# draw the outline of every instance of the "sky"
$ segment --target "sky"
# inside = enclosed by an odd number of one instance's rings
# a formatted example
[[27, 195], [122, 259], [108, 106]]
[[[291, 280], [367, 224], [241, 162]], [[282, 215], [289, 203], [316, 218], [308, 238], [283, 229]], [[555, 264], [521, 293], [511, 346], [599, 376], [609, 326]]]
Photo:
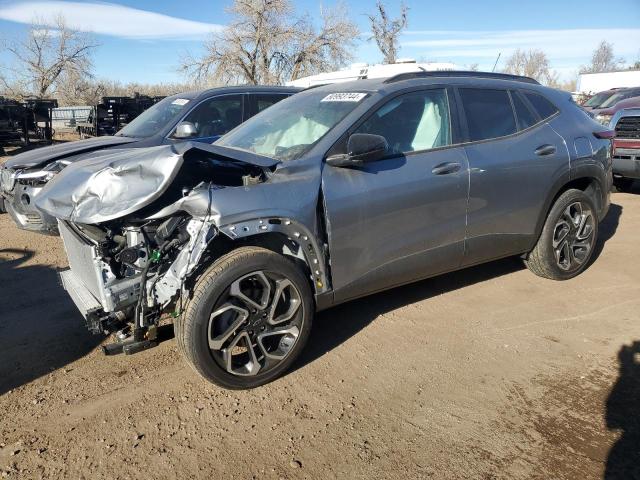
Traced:
[[[481, 70], [491, 70], [500, 53], [499, 70], [514, 49], [541, 49], [549, 56], [552, 68], [565, 80], [575, 77], [581, 65], [588, 64], [592, 53], [602, 39], [613, 43], [615, 54], [630, 63], [640, 60], [640, 0], [448, 0], [404, 0], [409, 9], [409, 25], [400, 40], [401, 46], [400, 57], [428, 61], [452, 62], [463, 67], [478, 63]], [[100, 45], [93, 55], [96, 77], [139, 83], [178, 82], [186, 80], [177, 69], [181, 57], [186, 53], [198, 54], [203, 51], [202, 42], [213, 32], [223, 29], [230, 17], [224, 12], [233, 0], [193, 0], [173, 1], [147, 0], [110, 2], [47, 0], [33, 1], [0, 0], [0, 39], [10, 41], [24, 36], [29, 24], [36, 17], [47, 20], [61, 13], [72, 27], [92, 33]], [[375, 9], [375, 0], [343, 0], [362, 33], [353, 62], [377, 63], [382, 57], [373, 42], [367, 41], [368, 21], [366, 15]], [[299, 0], [293, 2], [297, 12], [317, 16], [321, 8], [334, 5], [336, 0], [325, 1]], [[400, 0], [385, 0], [391, 15], [399, 13]], [[0, 64], [9, 62], [7, 54], [0, 53]]]

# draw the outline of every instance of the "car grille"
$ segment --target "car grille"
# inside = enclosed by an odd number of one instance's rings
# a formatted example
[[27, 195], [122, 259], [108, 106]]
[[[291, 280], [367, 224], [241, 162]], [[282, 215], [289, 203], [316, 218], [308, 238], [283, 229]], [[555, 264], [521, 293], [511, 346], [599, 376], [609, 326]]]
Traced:
[[26, 219], [26, 222], [31, 225], [41, 225], [42, 223], [42, 219], [40, 215], [38, 214], [33, 213], [29, 213], [25, 215]]
[[615, 128], [617, 138], [621, 138], [640, 139], [640, 116], [629, 116], [627, 117], [621, 117], [618, 121]]
[[6, 192], [10, 192], [14, 188], [15, 182], [15, 172], [8, 168], [0, 168], [0, 188]]

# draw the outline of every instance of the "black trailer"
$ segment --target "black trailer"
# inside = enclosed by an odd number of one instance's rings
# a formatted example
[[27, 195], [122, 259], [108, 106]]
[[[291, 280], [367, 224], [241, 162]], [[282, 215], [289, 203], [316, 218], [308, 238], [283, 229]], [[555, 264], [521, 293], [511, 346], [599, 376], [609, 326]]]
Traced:
[[51, 126], [52, 118], [52, 109], [57, 107], [57, 101], [53, 99], [26, 98], [22, 101], [0, 97], [0, 152], [7, 146], [21, 144], [28, 145], [33, 138], [50, 142], [53, 136], [53, 131]]
[[140, 114], [165, 97], [163, 96], [147, 96], [136, 94], [132, 97], [103, 97], [101, 103], [95, 106], [86, 122], [79, 122], [77, 125], [78, 132], [82, 138], [101, 136], [113, 135]]

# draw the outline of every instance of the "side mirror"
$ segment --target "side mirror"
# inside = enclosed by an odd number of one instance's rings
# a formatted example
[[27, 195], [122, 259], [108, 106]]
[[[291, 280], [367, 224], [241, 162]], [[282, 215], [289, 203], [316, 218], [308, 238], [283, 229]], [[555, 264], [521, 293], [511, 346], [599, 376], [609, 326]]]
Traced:
[[382, 159], [386, 154], [388, 150], [388, 143], [384, 136], [369, 134], [354, 134], [349, 137], [347, 147], [348, 153], [344, 154], [332, 155], [326, 159], [327, 164], [338, 167], [357, 166], [367, 162], [370, 162]]
[[196, 127], [193, 123], [189, 122], [182, 122], [177, 125], [175, 132], [173, 136], [174, 138], [183, 139], [189, 138], [196, 137], [198, 132]]

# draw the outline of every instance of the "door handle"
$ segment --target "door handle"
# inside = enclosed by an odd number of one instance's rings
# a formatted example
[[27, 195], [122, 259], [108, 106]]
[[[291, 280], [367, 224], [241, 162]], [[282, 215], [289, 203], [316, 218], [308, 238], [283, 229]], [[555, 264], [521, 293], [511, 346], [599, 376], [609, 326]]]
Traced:
[[540, 146], [533, 152], [537, 155], [540, 156], [544, 156], [551, 155], [555, 153], [556, 153], [556, 147], [552, 145], [546, 144], [541, 146]]
[[454, 173], [460, 170], [462, 164], [454, 162], [446, 162], [435, 166], [432, 170], [432, 174], [437, 175], [444, 175]]

